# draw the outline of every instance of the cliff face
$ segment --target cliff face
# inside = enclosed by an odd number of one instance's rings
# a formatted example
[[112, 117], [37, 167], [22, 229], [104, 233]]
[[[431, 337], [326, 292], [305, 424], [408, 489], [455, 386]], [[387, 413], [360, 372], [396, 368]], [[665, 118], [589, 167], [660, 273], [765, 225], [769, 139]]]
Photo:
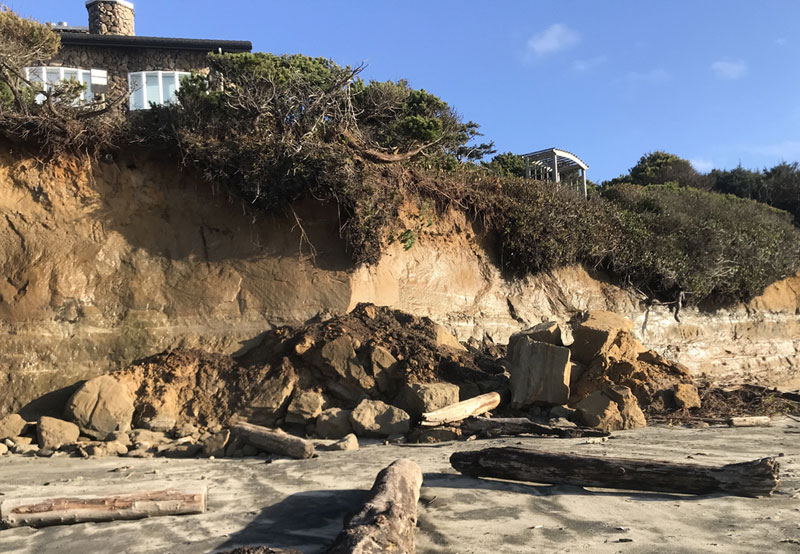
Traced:
[[[635, 294], [606, 283], [577, 266], [525, 279], [504, 279], [490, 258], [482, 234], [460, 215], [451, 213], [428, 226], [409, 251], [394, 243], [377, 266], [353, 268], [340, 238], [336, 206], [311, 201], [299, 203], [288, 216], [262, 217], [219, 190], [179, 173], [176, 162], [133, 152], [93, 165], [72, 160], [47, 165], [0, 147], [0, 415], [23, 406], [37, 397], [171, 346], [193, 346], [229, 353], [246, 349], [250, 340], [270, 327], [346, 311], [364, 300], [431, 317], [451, 328], [462, 340], [487, 334], [503, 342], [512, 332], [545, 319], [567, 320], [578, 310], [609, 309], [633, 318], [644, 343], [720, 381], [750, 379], [765, 384], [794, 384], [800, 378], [800, 276], [775, 284], [749, 305], [710, 314], [684, 309], [678, 323], [666, 307], [645, 307]], [[410, 228], [418, 219], [411, 212], [405, 216]]]

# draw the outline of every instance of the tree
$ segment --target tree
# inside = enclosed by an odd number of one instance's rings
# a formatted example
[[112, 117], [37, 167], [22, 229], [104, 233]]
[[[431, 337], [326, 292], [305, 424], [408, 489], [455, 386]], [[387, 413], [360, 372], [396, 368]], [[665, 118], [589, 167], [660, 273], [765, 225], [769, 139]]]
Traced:
[[520, 156], [509, 152], [496, 155], [490, 162], [483, 162], [483, 166], [487, 168], [490, 172], [503, 177], [507, 176], [524, 177], [525, 173], [525, 160]]
[[60, 49], [60, 37], [48, 27], [34, 20], [22, 18], [4, 6], [0, 5], [0, 107], [27, 113], [32, 105], [34, 94], [31, 94], [31, 84], [24, 76], [24, 68], [33, 65], [42, 65], [51, 59]]
[[796, 224], [800, 224], [800, 170], [797, 162], [791, 163], [783, 162], [764, 172], [765, 185], [759, 200], [780, 209], [785, 210], [793, 215]]
[[657, 151], [643, 155], [636, 165], [630, 169], [628, 182], [639, 185], [646, 185], [672, 183], [695, 188], [706, 188], [703, 177], [693, 168], [690, 162], [675, 155], [661, 151]]
[[764, 176], [761, 172], [748, 170], [740, 165], [734, 169], [729, 171], [713, 169], [709, 175], [712, 185], [714, 191], [726, 194], [732, 194], [740, 197], [753, 199], [761, 201], [764, 196], [766, 183]]

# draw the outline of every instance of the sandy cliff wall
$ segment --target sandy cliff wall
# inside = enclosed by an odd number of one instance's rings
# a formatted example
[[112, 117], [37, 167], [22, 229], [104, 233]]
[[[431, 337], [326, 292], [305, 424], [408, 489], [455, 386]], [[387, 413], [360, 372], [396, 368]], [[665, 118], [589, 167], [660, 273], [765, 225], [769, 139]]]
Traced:
[[345, 311], [361, 301], [371, 301], [428, 316], [449, 326], [461, 339], [488, 334], [499, 342], [518, 329], [548, 318], [566, 320], [579, 310], [610, 309], [634, 318], [644, 343], [720, 380], [756, 379], [767, 384], [797, 383], [800, 370], [800, 276], [774, 285], [751, 305], [712, 314], [683, 310], [680, 324], [665, 307], [645, 308], [634, 294], [610, 285], [575, 267], [522, 280], [503, 279], [471, 223], [453, 213], [430, 226], [409, 251], [394, 243], [378, 266], [353, 268], [338, 234], [339, 223], [335, 207], [307, 201], [294, 208], [316, 254], [302, 239], [295, 215], [266, 217], [252, 213], [245, 204], [177, 171], [175, 162], [144, 154], [128, 154], [91, 166], [74, 160], [46, 165], [2, 147], [0, 151], [0, 414], [19, 408], [38, 396], [168, 347], [183, 345], [232, 352], [247, 348], [248, 341], [269, 327]]

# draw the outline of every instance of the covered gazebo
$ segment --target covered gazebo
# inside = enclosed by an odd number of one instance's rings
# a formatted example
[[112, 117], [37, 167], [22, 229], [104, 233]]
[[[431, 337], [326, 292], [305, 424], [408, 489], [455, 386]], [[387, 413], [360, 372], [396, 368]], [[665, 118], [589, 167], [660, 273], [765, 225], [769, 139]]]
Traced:
[[586, 173], [588, 165], [576, 155], [570, 152], [555, 148], [550, 148], [522, 155], [525, 161], [525, 177], [554, 182], [558, 188], [563, 185], [574, 189], [585, 197], [587, 196]]

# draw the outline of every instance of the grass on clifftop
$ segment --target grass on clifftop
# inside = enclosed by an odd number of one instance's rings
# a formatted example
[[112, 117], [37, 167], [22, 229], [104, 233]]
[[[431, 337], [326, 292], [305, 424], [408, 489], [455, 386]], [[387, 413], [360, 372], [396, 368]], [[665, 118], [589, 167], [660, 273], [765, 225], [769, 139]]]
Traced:
[[800, 234], [787, 214], [754, 201], [687, 188], [622, 184], [605, 187], [588, 201], [545, 183], [520, 179], [496, 163], [477, 165], [493, 145], [478, 142], [478, 125], [464, 121], [452, 107], [428, 91], [411, 88], [406, 81], [366, 82], [359, 77], [360, 68], [341, 67], [323, 58], [261, 54], [209, 55], [210, 75], [195, 75], [182, 83], [177, 103], [131, 114], [126, 118], [107, 106], [76, 107], [74, 84], [48, 92], [45, 101], [37, 103], [35, 85], [21, 77], [23, 65], [42, 65], [53, 52], [49, 32], [0, 9], [0, 28], [17, 30], [0, 35], [0, 133], [15, 141], [31, 141], [52, 156], [66, 151], [95, 153], [134, 144], [169, 148], [181, 154], [184, 165], [264, 211], [287, 211], [295, 200], [307, 195], [338, 204], [342, 218], [342, 233], [357, 263], [376, 263], [388, 241], [397, 236], [411, 249], [416, 236], [399, 224], [399, 209], [408, 202], [459, 209], [480, 220], [495, 239], [503, 268], [518, 274], [535, 273], [578, 262], [604, 271], [651, 296], [693, 304], [712, 301], [716, 304], [746, 300], [760, 293], [767, 285], [800, 270]]

